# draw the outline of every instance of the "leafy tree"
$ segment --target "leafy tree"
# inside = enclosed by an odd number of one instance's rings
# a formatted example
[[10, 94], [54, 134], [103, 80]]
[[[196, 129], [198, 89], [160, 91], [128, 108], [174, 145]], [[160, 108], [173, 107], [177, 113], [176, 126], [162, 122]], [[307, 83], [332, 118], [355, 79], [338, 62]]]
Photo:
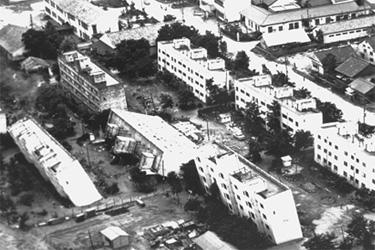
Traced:
[[303, 245], [307, 250], [321, 250], [335, 249], [335, 245], [334, 241], [336, 237], [335, 236], [333, 233], [326, 233], [324, 234], [320, 234], [316, 235], [305, 242]]
[[260, 116], [259, 106], [254, 102], [249, 102], [251, 103], [247, 103], [244, 116], [245, 120], [245, 130], [252, 135], [259, 137], [263, 134], [265, 130], [263, 126], [264, 122], [264, 121]]
[[25, 206], [29, 206], [29, 207], [31, 206], [34, 199], [33, 195], [29, 193], [25, 193], [27, 194], [23, 194], [19, 199], [19, 203]]
[[338, 190], [344, 193], [348, 193], [352, 191], [353, 189], [354, 188], [350, 185], [345, 177], [339, 176], [334, 182], [334, 187]]
[[201, 195], [204, 194], [204, 190], [201, 184], [199, 176], [194, 160], [192, 160], [187, 163], [183, 164], [182, 164], [181, 168], [180, 168], [182, 172], [182, 176], [185, 184], [185, 189], [186, 191], [191, 190], [192, 193]]
[[321, 102], [320, 100], [316, 98], [317, 105], [317, 109], [321, 111], [323, 116], [323, 123], [327, 123], [339, 121], [342, 118], [343, 114], [341, 110], [336, 107], [336, 105], [330, 102]]
[[199, 35], [199, 31], [192, 26], [189, 26], [191, 27], [185, 25], [178, 22], [170, 24], [167, 24], [159, 29], [158, 34], [157, 41], [167, 41], [171, 40], [185, 37], [186, 38], [191, 39], [194, 37]]
[[30, 29], [25, 32], [22, 36], [22, 41], [24, 44], [26, 49], [29, 50], [29, 55], [49, 59], [57, 59], [57, 54], [59, 50], [61, 42], [63, 41], [63, 37], [59, 34], [51, 23], [47, 22], [46, 26], [41, 30]]
[[162, 82], [162, 84], [172, 89], [178, 89], [179, 84], [178, 83], [176, 76], [167, 70], [163, 70], [165, 71], [159, 71], [156, 77], [157, 77], [158, 80]]
[[276, 157], [279, 158], [286, 155], [290, 154], [292, 150], [292, 144], [293, 140], [288, 131], [284, 130], [283, 130], [278, 133], [277, 134], [266, 137], [265, 150], [266, 155], [271, 155]]
[[324, 35], [322, 30], [317, 30], [316, 35], [315, 33], [315, 38], [318, 43], [322, 43], [324, 42], [324, 38], [323, 34]]
[[269, 107], [269, 111], [267, 114], [267, 125], [268, 129], [270, 132], [275, 134], [280, 132], [281, 128], [280, 121], [281, 113], [281, 109], [280, 105], [277, 101], [273, 101], [273, 102], [270, 108]]
[[355, 195], [357, 200], [370, 210], [373, 210], [375, 207], [375, 191], [367, 188], [362, 188], [357, 190], [356, 189]]
[[194, 198], [190, 198], [184, 206], [184, 210], [187, 211], [196, 211], [201, 207], [201, 203], [198, 199]]
[[222, 56], [226, 57], [227, 55], [228, 50], [227, 47], [227, 43], [225, 41], [221, 40], [219, 42], [219, 50]]
[[361, 135], [368, 137], [366, 136], [370, 136], [374, 134], [375, 134], [375, 126], [372, 126], [365, 123], [358, 122], [359, 126], [358, 129], [360, 134], [363, 134]]
[[234, 95], [229, 93], [226, 89], [220, 87], [214, 84], [213, 83], [213, 78], [206, 80], [206, 89], [209, 94], [209, 95], [207, 98], [207, 102], [205, 102], [209, 105], [212, 105], [220, 103], [221, 104], [230, 102], [234, 101]]
[[289, 86], [294, 87], [295, 85], [294, 83], [290, 82], [289, 78], [286, 74], [279, 71], [278, 70], [277, 74], [273, 74], [272, 77], [272, 84], [277, 87]]
[[177, 199], [177, 203], [179, 204], [179, 196], [178, 194], [183, 190], [180, 178], [177, 176], [176, 172], [172, 171], [170, 172], [169, 172], [167, 176], [167, 180], [169, 184], [172, 194], [176, 195]]
[[139, 185], [141, 189], [145, 188], [148, 186], [146, 172], [141, 170], [139, 166], [134, 166], [132, 167], [131, 167], [129, 172], [130, 172], [131, 179], [135, 184]]
[[294, 134], [293, 138], [294, 144], [294, 148], [296, 152], [301, 152], [299, 151], [304, 150], [309, 147], [313, 145], [313, 139], [312, 135], [310, 131], [299, 130]]
[[105, 59], [105, 66], [119, 70], [120, 72], [129, 76], [130, 77], [148, 77], [152, 75], [157, 71], [152, 60], [150, 56], [150, 45], [148, 40], [142, 38], [138, 40], [131, 39], [129, 40], [124, 40], [116, 45], [117, 54], [112, 54], [109, 58]]
[[216, 181], [212, 183], [209, 189], [211, 199], [212, 198], [218, 200], [220, 200], [220, 191], [218, 186], [216, 182]]
[[26, 223], [29, 218], [28, 214], [26, 213], [28, 212], [25, 212], [20, 216], [19, 221], [19, 227], [21, 230], [25, 230], [29, 229], [29, 227]]
[[59, 49], [60, 53], [64, 53], [65, 52], [77, 50], [77, 45], [75, 41], [72, 37], [65, 37], [62, 41], [60, 45], [59, 44]]
[[10, 198], [9, 196], [5, 196], [2, 194], [0, 194], [0, 211], [5, 212], [12, 210], [16, 207], [15, 206], [13, 202]]
[[186, 110], [191, 109], [196, 107], [195, 102], [195, 98], [194, 94], [190, 91], [184, 88], [178, 91], [178, 96], [179, 106], [181, 110]]
[[332, 53], [328, 53], [321, 61], [323, 66], [324, 72], [331, 73], [333, 73], [336, 67], [337, 63], [336, 57]]
[[216, 37], [214, 34], [207, 30], [205, 35], [197, 35], [192, 38], [191, 42], [197, 47], [202, 47], [206, 49], [207, 51], [208, 56], [212, 58], [216, 58], [221, 56], [221, 54], [219, 50], [220, 37]]
[[247, 157], [250, 161], [254, 163], [261, 162], [262, 160], [260, 153], [263, 149], [262, 145], [256, 140], [250, 139], [248, 143], [249, 148], [249, 152], [247, 156]]
[[245, 51], [239, 51], [236, 55], [236, 57], [234, 61], [234, 70], [248, 70], [249, 66], [249, 58]]
[[362, 244], [365, 249], [373, 249], [371, 243], [371, 239], [375, 232], [375, 223], [374, 221], [365, 219], [362, 215], [356, 215], [348, 225], [346, 231], [349, 235], [350, 236], [357, 239]]
[[160, 102], [162, 109], [173, 108], [174, 102], [173, 104], [173, 99], [171, 95], [162, 93], [161, 95], [160, 93]]
[[307, 89], [303, 87], [299, 89], [294, 89], [293, 92], [293, 96], [298, 99], [304, 99], [311, 98], [311, 92]]

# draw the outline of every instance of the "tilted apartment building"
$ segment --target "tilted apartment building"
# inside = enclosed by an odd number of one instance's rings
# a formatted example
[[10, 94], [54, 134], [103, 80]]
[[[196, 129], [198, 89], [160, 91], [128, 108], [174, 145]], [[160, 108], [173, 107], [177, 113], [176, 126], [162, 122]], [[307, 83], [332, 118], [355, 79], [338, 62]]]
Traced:
[[[182, 164], [187, 163], [195, 157], [195, 151], [196, 145], [179, 131], [170, 125], [158, 116], [153, 116], [120, 110], [112, 109], [109, 115], [106, 130], [107, 137], [116, 137], [123, 142], [126, 146], [121, 148], [127, 148], [128, 153], [136, 155], [140, 160], [140, 168], [146, 171], [150, 171], [163, 176], [167, 176], [169, 172], [174, 171], [178, 173]], [[135, 144], [130, 146], [128, 144]]]
[[106, 109], [114, 108], [116, 109], [127, 110], [127, 103], [124, 86], [121, 80], [115, 76], [98, 63], [93, 61], [87, 56], [77, 51], [64, 52], [59, 58], [58, 56], [58, 61], [61, 79], [60, 83], [65, 93], [72, 96], [81, 106], [83, 108], [87, 108], [93, 112], [100, 112]]
[[93, 35], [100, 33], [119, 31], [118, 19], [118, 16], [114, 16], [113, 13], [107, 12], [100, 7], [94, 5], [89, 2], [91, 1], [83, 0], [44, 0], [44, 10], [45, 14], [61, 24], [67, 23], [72, 26], [76, 35], [85, 40], [91, 39]]
[[358, 123], [352, 122], [343, 122], [341, 123], [329, 123], [322, 126], [321, 127], [314, 136], [314, 160], [321, 165], [335, 173], [346, 178], [352, 185], [358, 188], [364, 187], [375, 191], [375, 135], [366, 137], [358, 133]]
[[309, 131], [314, 134], [314, 129], [320, 127], [322, 124], [322, 113], [316, 109], [316, 102], [314, 98], [300, 99], [296, 99], [293, 95], [293, 87], [287, 86], [277, 87], [272, 84], [272, 79], [270, 75], [261, 75], [259, 76], [255, 76], [248, 78], [239, 79], [234, 81], [235, 91], [235, 99], [236, 109], [246, 109], [247, 103], [254, 102], [258, 104], [262, 118], [266, 119], [269, 109], [274, 101], [277, 101], [280, 105], [280, 112], [281, 114], [280, 121], [282, 129], [288, 129], [292, 134], [299, 130]]
[[31, 118], [27, 117], [18, 121], [7, 129], [9, 133], [24, 155], [29, 162], [33, 163], [45, 180], [51, 182], [61, 196], [69, 199], [76, 206], [86, 206], [98, 201], [102, 198], [98, 191], [85, 171], [78, 161], [58, 142], [43, 128], [37, 122]]
[[221, 199], [231, 212], [242, 217], [251, 219], [256, 225], [259, 231], [265, 233], [270, 240], [276, 244], [280, 244], [292, 240], [298, 239], [303, 237], [299, 220], [292, 192], [288, 187], [245, 158], [226, 147], [215, 142], [206, 144], [199, 148], [195, 161], [196, 167], [200, 177], [201, 182], [207, 193], [212, 184], [216, 183], [220, 191]]
[[208, 80], [213, 79], [213, 84], [223, 88], [224, 87], [229, 89], [230, 78], [229, 73], [225, 68], [225, 62], [222, 58], [208, 59], [207, 54], [207, 50], [204, 48], [191, 48], [190, 40], [186, 38], [179, 39], [175, 39], [171, 41], [164, 41], [158, 42], [157, 50], [158, 60], [158, 70], [161, 71], [167, 70], [173, 74], [194, 93], [196, 97], [205, 103], [208, 96], [206, 85]]

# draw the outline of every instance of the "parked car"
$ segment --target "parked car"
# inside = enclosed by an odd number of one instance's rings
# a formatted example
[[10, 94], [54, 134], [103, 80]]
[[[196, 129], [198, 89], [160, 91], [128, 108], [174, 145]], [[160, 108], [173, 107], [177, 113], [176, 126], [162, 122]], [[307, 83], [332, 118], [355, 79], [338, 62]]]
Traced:
[[234, 138], [240, 141], [246, 140], [245, 139], [245, 135], [241, 132], [239, 133], [235, 133], [233, 136]]
[[200, 11], [194, 11], [193, 14], [195, 16], [204, 16], [204, 12]]

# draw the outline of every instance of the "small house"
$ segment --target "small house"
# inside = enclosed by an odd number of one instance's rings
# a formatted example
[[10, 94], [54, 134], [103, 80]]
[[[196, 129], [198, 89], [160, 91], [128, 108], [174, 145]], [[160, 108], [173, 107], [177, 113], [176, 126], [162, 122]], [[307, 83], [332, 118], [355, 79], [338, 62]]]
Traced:
[[[22, 61], [20, 65], [22, 70], [23, 70], [27, 73], [38, 72], [36, 71], [44, 70], [48, 70], [50, 67], [49, 63], [44, 60], [40, 58], [29, 56], [31, 57], [29, 57], [23, 61]], [[52, 75], [52, 72], [50, 72], [50, 75]]]
[[26, 32], [28, 29], [26, 28], [10, 24], [8, 24], [0, 30], [0, 53], [1, 53], [6, 56], [8, 60], [13, 61], [19, 61], [25, 59], [24, 53], [26, 52], [25, 46], [24, 45], [22, 41], [22, 34]]
[[219, 114], [218, 118], [218, 122], [224, 124], [228, 123], [232, 121], [231, 116], [231, 114], [229, 113], [222, 113], [224, 114]]
[[292, 159], [289, 155], [285, 155], [287, 156], [281, 157], [282, 162], [284, 167], [290, 167], [292, 164]]
[[107, 245], [113, 249], [118, 249], [129, 245], [129, 234], [128, 234], [120, 228], [116, 226], [111, 226], [99, 232], [102, 236], [103, 242]]
[[375, 74], [375, 65], [370, 63], [366, 60], [355, 56], [352, 56], [345, 61], [337, 67], [336, 68], [335, 70], [342, 75], [349, 78], [354, 79], [358, 77], [370, 76]]

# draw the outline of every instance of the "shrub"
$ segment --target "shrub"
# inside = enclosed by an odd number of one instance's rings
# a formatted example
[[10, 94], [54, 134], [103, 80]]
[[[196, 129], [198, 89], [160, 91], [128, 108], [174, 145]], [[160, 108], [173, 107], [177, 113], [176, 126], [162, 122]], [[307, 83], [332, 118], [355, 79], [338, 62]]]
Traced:
[[26, 206], [31, 206], [32, 203], [34, 199], [33, 200], [33, 195], [28, 193], [27, 194], [23, 194], [19, 199], [18, 202], [23, 205]]

